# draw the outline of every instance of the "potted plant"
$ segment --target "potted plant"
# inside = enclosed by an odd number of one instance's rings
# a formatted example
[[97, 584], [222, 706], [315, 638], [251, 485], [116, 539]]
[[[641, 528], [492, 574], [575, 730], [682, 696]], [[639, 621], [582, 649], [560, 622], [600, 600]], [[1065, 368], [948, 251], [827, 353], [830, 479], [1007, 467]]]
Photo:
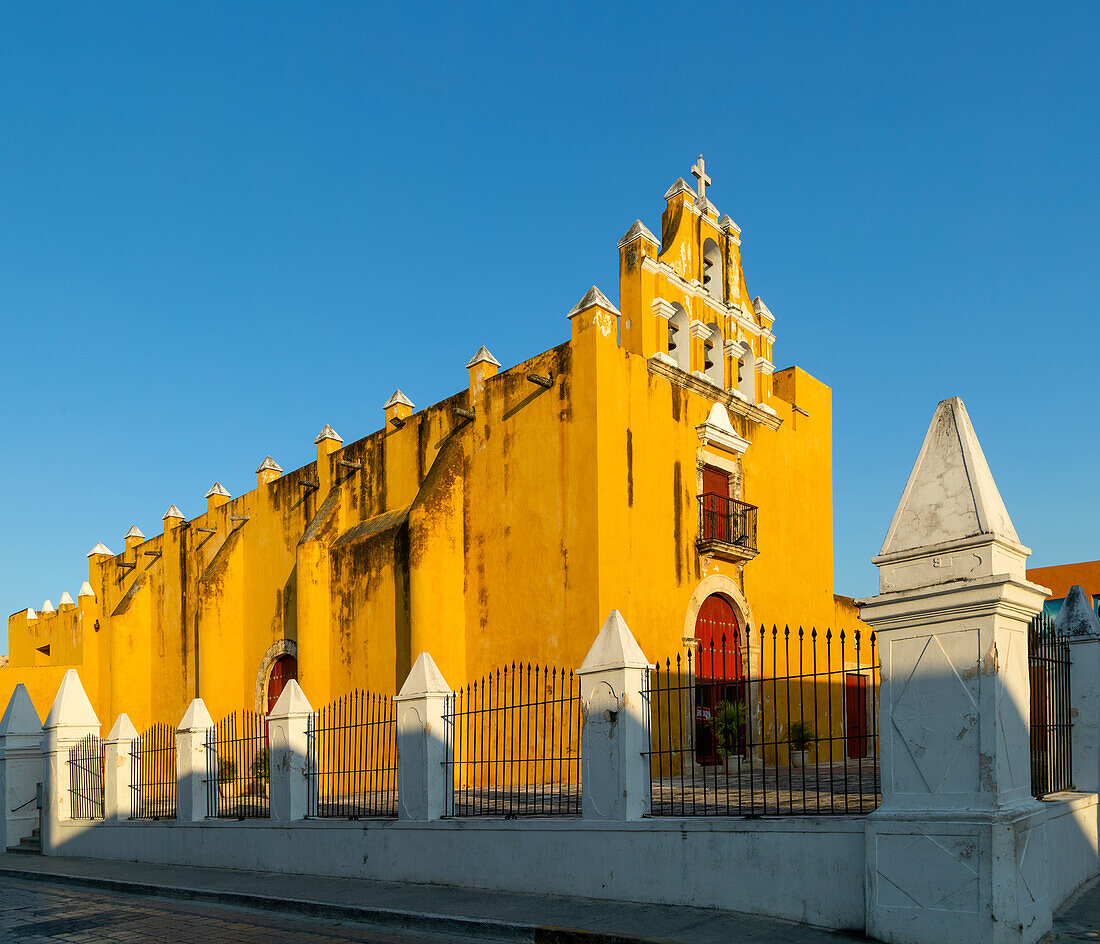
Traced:
[[232, 795], [237, 775], [237, 767], [235, 761], [230, 758], [223, 758], [218, 761], [217, 783], [218, 795], [223, 798], [227, 798]]
[[269, 796], [269, 749], [265, 747], [257, 752], [252, 762], [250, 772], [253, 779], [253, 791], [257, 796]]
[[710, 722], [717, 744], [717, 752], [721, 763], [725, 771], [730, 773], [730, 757], [734, 759], [735, 766], [734, 772], [740, 774], [742, 734], [748, 719], [748, 712], [745, 704], [742, 700], [724, 701], [717, 704], [712, 714]]
[[806, 763], [809, 745], [816, 741], [816, 734], [812, 725], [800, 720], [791, 722], [788, 735], [790, 762], [791, 767], [805, 767]]

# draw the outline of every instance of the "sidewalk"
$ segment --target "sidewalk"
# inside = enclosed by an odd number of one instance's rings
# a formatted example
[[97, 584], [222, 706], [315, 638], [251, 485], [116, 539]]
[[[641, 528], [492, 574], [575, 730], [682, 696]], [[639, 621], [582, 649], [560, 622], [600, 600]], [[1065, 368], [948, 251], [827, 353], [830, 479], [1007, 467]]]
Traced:
[[633, 944], [833, 944], [864, 940], [861, 933], [831, 932], [780, 920], [710, 909], [469, 890], [454, 887], [396, 883], [69, 858], [53, 858], [0, 853], [0, 876], [63, 882], [125, 893], [209, 901], [235, 906], [363, 922], [371, 926], [492, 941], [529, 942], [533, 944]]

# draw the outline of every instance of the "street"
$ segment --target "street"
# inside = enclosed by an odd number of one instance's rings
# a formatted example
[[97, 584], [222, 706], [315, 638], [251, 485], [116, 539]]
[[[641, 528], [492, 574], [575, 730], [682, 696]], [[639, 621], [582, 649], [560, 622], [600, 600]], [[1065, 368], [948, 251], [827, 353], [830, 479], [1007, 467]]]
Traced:
[[91, 944], [99, 942], [155, 942], [159, 944], [254, 944], [289, 941], [311, 944], [344, 944], [348, 942], [375, 944], [437, 944], [444, 939], [431, 935], [412, 935], [388, 931], [375, 931], [349, 922], [305, 917], [299, 918], [215, 904], [130, 895], [57, 883], [0, 878], [0, 942]]

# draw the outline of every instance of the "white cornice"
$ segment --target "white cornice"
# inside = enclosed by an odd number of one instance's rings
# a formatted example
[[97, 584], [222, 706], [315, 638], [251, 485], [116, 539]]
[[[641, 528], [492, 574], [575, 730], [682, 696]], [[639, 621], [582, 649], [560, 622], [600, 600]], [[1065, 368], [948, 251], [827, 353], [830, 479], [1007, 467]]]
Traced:
[[707, 420], [702, 424], [696, 426], [696, 431], [702, 446], [715, 445], [737, 455], [743, 455], [752, 442], [737, 434], [730, 423], [727, 411], [722, 404], [716, 403], [712, 408]]
[[671, 382], [711, 401], [723, 404], [729, 412], [746, 418], [770, 429], [778, 429], [783, 421], [772, 411], [764, 410], [732, 395], [729, 391], [725, 391], [684, 371], [671, 362], [667, 355], [656, 354], [649, 357], [647, 362], [649, 372], [667, 379]]
[[747, 333], [757, 336], [761, 335], [764, 330], [745, 314], [742, 308], [734, 302], [726, 303], [714, 297], [697, 282], [685, 279], [669, 264], [647, 256], [642, 259], [642, 268], [652, 273], [664, 275], [675, 282], [677, 288], [689, 297], [700, 299], [708, 309], [722, 316], [731, 318]]
[[706, 323], [696, 319], [691, 321], [689, 327], [689, 333], [691, 337], [708, 338], [711, 332]]

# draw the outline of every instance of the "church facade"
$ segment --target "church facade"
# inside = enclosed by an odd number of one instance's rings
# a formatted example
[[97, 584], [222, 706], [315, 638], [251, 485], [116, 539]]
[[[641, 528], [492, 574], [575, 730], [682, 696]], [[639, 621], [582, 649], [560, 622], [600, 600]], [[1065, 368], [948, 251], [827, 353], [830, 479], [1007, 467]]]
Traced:
[[638, 220], [619, 242], [619, 307], [594, 286], [568, 314], [569, 340], [504, 371], [485, 347], [469, 361], [466, 387], [421, 411], [399, 390], [382, 406], [382, 428], [349, 444], [327, 425], [316, 439], [316, 461], [286, 474], [270, 456], [257, 468], [257, 488], [235, 498], [215, 483], [202, 514], [188, 520], [173, 504], [164, 515], [162, 533], [148, 538], [132, 527], [119, 554], [98, 543], [88, 556], [88, 580], [77, 595], [8, 618], [10, 665], [0, 670], [0, 697], [22, 681], [43, 714], [66, 668], [76, 667], [101, 720], [126, 711], [137, 726], [178, 719], [192, 698], [202, 696], [215, 719], [239, 707], [266, 710], [288, 677], [297, 677], [315, 707], [354, 688], [396, 693], [419, 651], [428, 651], [454, 687], [513, 661], [578, 667], [608, 611], [620, 610], [649, 659], [658, 660], [725, 638], [733, 673], [748, 670], [761, 625], [857, 626], [854, 607], [833, 595], [831, 394], [828, 387], [797, 367], [773, 370], [774, 318], [765, 304], [748, 293], [741, 262], [740, 228], [706, 197], [707, 176], [700, 158], [697, 191], [680, 179], [666, 192], [660, 239]]

